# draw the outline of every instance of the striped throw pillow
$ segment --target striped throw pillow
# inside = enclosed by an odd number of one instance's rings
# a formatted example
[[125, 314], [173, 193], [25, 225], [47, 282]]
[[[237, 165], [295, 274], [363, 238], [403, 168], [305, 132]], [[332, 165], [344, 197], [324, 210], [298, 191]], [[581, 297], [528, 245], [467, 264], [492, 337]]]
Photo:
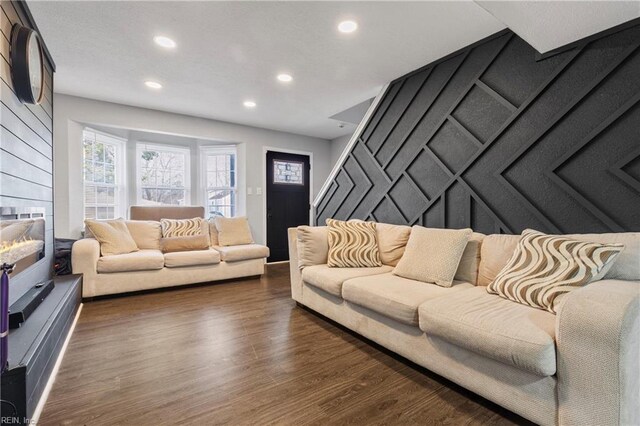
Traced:
[[376, 224], [372, 222], [352, 221], [346, 222], [327, 218], [326, 223], [328, 226], [328, 239], [329, 247], [327, 263], [329, 267], [377, 267], [382, 265], [379, 252], [376, 229]]
[[506, 265], [487, 288], [488, 292], [519, 303], [556, 313], [565, 294], [580, 287], [601, 279], [611, 267], [619, 253], [625, 248], [622, 244], [604, 244], [579, 241], [556, 235], [549, 235], [533, 230], [528, 229], [523, 231], [516, 250]]
[[203, 218], [194, 218], [192, 219], [161, 219], [162, 237], [164, 238], [193, 236], [203, 234]]

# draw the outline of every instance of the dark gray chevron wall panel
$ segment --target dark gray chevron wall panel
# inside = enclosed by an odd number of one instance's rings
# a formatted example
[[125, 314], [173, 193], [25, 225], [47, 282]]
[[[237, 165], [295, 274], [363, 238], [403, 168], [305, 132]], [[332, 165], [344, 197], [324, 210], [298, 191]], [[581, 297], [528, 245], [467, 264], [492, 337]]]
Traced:
[[558, 233], [640, 231], [640, 24], [543, 60], [536, 61], [536, 51], [513, 33], [505, 31], [392, 82], [336, 177], [316, 208], [316, 223], [321, 224], [329, 217], [341, 219], [359, 218], [393, 223], [453, 228], [470, 227], [483, 233], [518, 233], [527, 228]]

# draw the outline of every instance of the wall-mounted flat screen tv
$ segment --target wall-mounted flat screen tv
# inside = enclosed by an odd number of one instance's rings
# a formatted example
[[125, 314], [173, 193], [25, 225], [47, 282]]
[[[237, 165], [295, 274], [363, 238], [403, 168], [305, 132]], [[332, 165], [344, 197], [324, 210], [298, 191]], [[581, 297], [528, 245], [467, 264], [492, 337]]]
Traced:
[[15, 264], [12, 277], [30, 267], [45, 257], [45, 209], [36, 207], [0, 207], [0, 264]]

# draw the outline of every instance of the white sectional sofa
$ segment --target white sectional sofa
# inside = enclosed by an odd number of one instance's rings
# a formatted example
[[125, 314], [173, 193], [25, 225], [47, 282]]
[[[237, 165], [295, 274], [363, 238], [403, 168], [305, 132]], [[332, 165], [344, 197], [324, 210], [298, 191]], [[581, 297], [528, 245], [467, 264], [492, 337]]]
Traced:
[[92, 238], [84, 238], [74, 243], [72, 251], [72, 273], [83, 274], [83, 298], [152, 289], [259, 275], [263, 275], [265, 261], [269, 254], [268, 247], [257, 244], [249, 244], [221, 247], [216, 244], [215, 230], [212, 230], [212, 247], [206, 250], [165, 253], [160, 252], [160, 218], [177, 219], [184, 219], [204, 216], [203, 207], [147, 207], [133, 206], [129, 216], [136, 220], [127, 221], [127, 227], [140, 250], [133, 253], [109, 256], [101, 256], [99, 242]]
[[[528, 419], [539, 424], [585, 425], [640, 424], [640, 233], [573, 235], [577, 239], [598, 242], [621, 242], [625, 248], [603, 280], [570, 293], [557, 315], [516, 303], [488, 293], [485, 288], [505, 265], [515, 249], [519, 236], [474, 234], [465, 251], [452, 288], [446, 288], [394, 276], [392, 264], [374, 268], [329, 268], [326, 264], [328, 247], [326, 227], [303, 227], [289, 229], [290, 272], [292, 297], [300, 304]], [[381, 252], [391, 250], [381, 246]]]

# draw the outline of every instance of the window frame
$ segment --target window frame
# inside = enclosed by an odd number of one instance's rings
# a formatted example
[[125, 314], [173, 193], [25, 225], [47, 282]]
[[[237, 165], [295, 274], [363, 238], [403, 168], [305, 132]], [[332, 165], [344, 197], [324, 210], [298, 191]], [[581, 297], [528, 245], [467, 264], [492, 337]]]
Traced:
[[[201, 204], [205, 209], [205, 214], [209, 216], [208, 192], [212, 190], [230, 190], [233, 194], [232, 198], [234, 202], [231, 206], [231, 213], [230, 218], [238, 215], [240, 210], [239, 189], [238, 181], [239, 177], [238, 156], [238, 149], [236, 145], [216, 145], [212, 146], [201, 146], [199, 154], [200, 160], [200, 176], [199, 176]], [[234, 158], [234, 186], [215, 186], [209, 187], [207, 177], [208, 172], [207, 165], [207, 160], [209, 155], [220, 155], [223, 154], [231, 154]]]
[[[184, 206], [192, 205], [191, 196], [191, 183], [192, 178], [191, 171], [191, 150], [189, 147], [167, 144], [149, 143], [140, 141], [136, 143], [136, 156], [135, 160], [136, 180], [136, 201], [138, 205], [145, 205], [146, 200], [142, 198], [143, 189], [179, 189], [185, 191], [184, 201], [185, 200]], [[178, 153], [184, 155], [184, 162], [185, 166], [184, 171], [184, 187], [156, 186], [143, 185], [141, 180], [142, 176], [142, 161], [141, 156], [142, 152], [147, 150]], [[161, 205], [171, 206], [173, 204], [158, 204]]]
[[[121, 217], [126, 217], [127, 211], [127, 188], [126, 183], [127, 169], [126, 148], [127, 140], [117, 136], [88, 127], [84, 127], [82, 131], [82, 148], [83, 150], [81, 162], [82, 166], [83, 198], [83, 218], [87, 219], [86, 211], [87, 207], [86, 190], [87, 183], [85, 169], [86, 158], [85, 157], [86, 150], [85, 146], [86, 134], [90, 133], [94, 134], [94, 142], [100, 142], [104, 144], [115, 146], [114, 161], [114, 184], [91, 181], [90, 184], [110, 188], [114, 188], [114, 204], [98, 203], [96, 194], [96, 203], [91, 203], [96, 209], [100, 207], [114, 207], [114, 216], [106, 219], [115, 219]], [[95, 220], [103, 220], [98, 218], [96, 213]]]

